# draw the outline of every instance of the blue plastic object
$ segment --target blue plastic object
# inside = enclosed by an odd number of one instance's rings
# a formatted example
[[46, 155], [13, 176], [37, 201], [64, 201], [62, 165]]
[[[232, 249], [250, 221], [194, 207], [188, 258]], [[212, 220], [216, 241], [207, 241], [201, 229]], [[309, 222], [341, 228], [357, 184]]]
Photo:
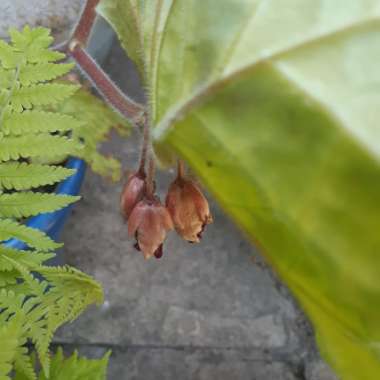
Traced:
[[[69, 206], [54, 212], [41, 214], [27, 220], [26, 225], [30, 227], [38, 229], [44, 232], [55, 240], [57, 240], [64, 225], [66, 220], [69, 215], [73, 205]], [[70, 158], [67, 163], [66, 167], [76, 169], [75, 173], [57, 186], [56, 193], [57, 194], [78, 195], [83, 182], [86, 168], [86, 164], [83, 160], [76, 158]], [[11, 239], [5, 242], [5, 245], [10, 248], [23, 249], [28, 249], [27, 245], [22, 241], [15, 239]]]

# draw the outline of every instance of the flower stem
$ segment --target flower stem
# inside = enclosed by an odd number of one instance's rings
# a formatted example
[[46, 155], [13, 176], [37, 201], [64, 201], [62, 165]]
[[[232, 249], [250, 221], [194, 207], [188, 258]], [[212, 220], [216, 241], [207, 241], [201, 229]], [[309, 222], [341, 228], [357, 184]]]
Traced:
[[103, 97], [103, 98], [109, 102], [111, 106], [134, 124], [138, 125], [142, 123], [144, 119], [144, 107], [141, 105], [135, 102], [123, 93], [112, 81], [88, 53], [81, 47], [80, 43], [73, 39], [69, 45], [69, 52], [87, 77], [91, 80], [95, 87]]
[[145, 107], [135, 102], [121, 91], [112, 81], [109, 77], [86, 51], [84, 46], [87, 44], [96, 16], [96, 7], [100, 0], [87, 0], [82, 12], [78, 23], [74, 30], [73, 34], [70, 40], [64, 45], [68, 54], [75, 60], [78, 66], [82, 69], [84, 73], [92, 82], [104, 99], [109, 102], [111, 106], [134, 124], [139, 125], [144, 124], [145, 114]]
[[183, 161], [179, 159], [178, 158], [178, 163], [177, 174], [178, 178], [183, 179], [185, 175], [185, 166]]
[[147, 199], [152, 200], [154, 200], [155, 184], [154, 180], [155, 172], [155, 159], [152, 152], [150, 152], [149, 159], [147, 175], [146, 184], [146, 195]]
[[142, 175], [145, 171], [145, 166], [149, 148], [150, 144], [150, 130], [148, 122], [144, 123], [143, 131], [143, 135], [141, 151], [139, 168], [138, 170]]
[[82, 12], [79, 20], [75, 28], [72, 36], [72, 40], [76, 40], [83, 46], [87, 44], [91, 30], [95, 20], [96, 16], [96, 11], [95, 9], [98, 4], [100, 0], [87, 0]]

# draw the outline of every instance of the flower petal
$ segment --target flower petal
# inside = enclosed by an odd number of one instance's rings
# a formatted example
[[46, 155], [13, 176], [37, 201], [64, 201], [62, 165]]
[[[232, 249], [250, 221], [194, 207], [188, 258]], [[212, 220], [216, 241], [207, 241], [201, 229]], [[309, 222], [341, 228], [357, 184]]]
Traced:
[[132, 211], [128, 220], [128, 234], [130, 237], [134, 236], [137, 231], [140, 224], [144, 216], [145, 210], [145, 205], [143, 201], [140, 201], [134, 208]]

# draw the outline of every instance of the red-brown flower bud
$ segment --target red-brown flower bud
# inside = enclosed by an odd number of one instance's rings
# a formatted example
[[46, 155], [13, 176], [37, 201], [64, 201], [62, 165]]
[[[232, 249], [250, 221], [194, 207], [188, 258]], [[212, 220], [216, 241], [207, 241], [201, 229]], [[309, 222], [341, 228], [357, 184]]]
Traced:
[[121, 206], [121, 210], [125, 218], [128, 219], [133, 209], [137, 204], [143, 198], [145, 190], [145, 173], [139, 171], [130, 175], [126, 184], [122, 192], [120, 202]]
[[148, 259], [154, 255], [157, 259], [162, 256], [162, 246], [168, 231], [173, 229], [173, 223], [170, 215], [168, 211], [161, 203], [157, 197], [153, 200], [144, 199], [137, 204], [130, 215], [128, 223], [128, 236], [136, 236], [136, 249], [141, 250], [145, 258]]
[[170, 185], [166, 199], [166, 206], [172, 218], [175, 228], [179, 235], [189, 242], [199, 242], [203, 231], [206, 225], [212, 223], [212, 217], [210, 213], [208, 202], [197, 185], [189, 179], [180, 176]]

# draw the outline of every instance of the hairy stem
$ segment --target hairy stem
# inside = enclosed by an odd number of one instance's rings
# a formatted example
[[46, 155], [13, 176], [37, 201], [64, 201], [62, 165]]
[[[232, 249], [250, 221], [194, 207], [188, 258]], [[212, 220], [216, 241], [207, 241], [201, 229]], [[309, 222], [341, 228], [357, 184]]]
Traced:
[[78, 66], [82, 69], [84, 73], [92, 82], [102, 96], [111, 106], [134, 124], [139, 125], [144, 124], [144, 118], [145, 108], [141, 105], [135, 102], [123, 93], [112, 81], [109, 77], [86, 51], [83, 47], [87, 44], [96, 16], [96, 7], [100, 0], [87, 0], [78, 23], [73, 33], [72, 37], [65, 46], [68, 53], [76, 62]]
[[150, 151], [148, 168], [146, 182], [146, 196], [149, 200], [153, 200], [154, 198], [155, 184], [154, 180], [155, 172], [155, 159], [152, 153]]
[[103, 97], [115, 109], [134, 124], [141, 124], [144, 120], [144, 107], [141, 105], [135, 102], [123, 93], [112, 81], [88, 53], [74, 40], [69, 44], [69, 50], [72, 56], [87, 77], [91, 80], [95, 87]]
[[150, 130], [149, 125], [146, 121], [144, 124], [143, 133], [143, 137], [141, 151], [139, 169], [140, 174], [145, 172], [145, 166], [149, 148], [150, 144]]
[[184, 178], [185, 174], [185, 166], [183, 161], [179, 159], [178, 160], [177, 175], [180, 179]]
[[76, 40], [83, 46], [87, 44], [94, 22], [96, 18], [96, 12], [95, 8], [101, 0], [87, 0], [82, 12], [79, 20], [74, 30], [71, 40]]

